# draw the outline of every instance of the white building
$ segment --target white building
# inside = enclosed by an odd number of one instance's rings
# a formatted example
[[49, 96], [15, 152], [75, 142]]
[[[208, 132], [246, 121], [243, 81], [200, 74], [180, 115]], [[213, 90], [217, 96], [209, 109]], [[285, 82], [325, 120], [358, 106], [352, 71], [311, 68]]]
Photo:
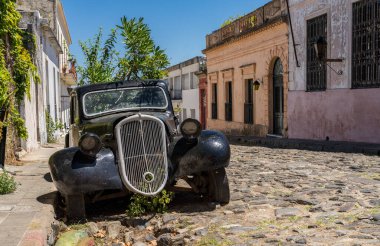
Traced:
[[171, 96], [174, 109], [176, 113], [179, 117], [179, 120], [182, 121], [187, 118], [193, 118], [199, 120], [200, 116], [199, 97], [199, 82], [196, 73], [200, 71], [203, 64], [206, 58], [200, 57], [195, 57], [188, 60], [170, 67], [167, 69], [168, 73], [168, 78], [165, 79], [168, 84], [168, 86]]
[[[60, 122], [64, 124], [68, 121], [67, 112], [68, 107], [66, 101], [62, 100], [67, 94], [67, 86], [76, 84], [75, 83], [75, 69], [64, 69], [68, 63], [68, 47], [71, 43], [71, 39], [61, 3], [59, 0], [50, 1], [36, 0], [19, 0], [17, 2], [19, 11], [23, 17], [19, 27], [28, 31], [28, 33], [34, 37], [36, 46], [35, 49], [30, 45], [33, 56], [34, 63], [36, 64], [41, 81], [38, 85], [32, 80], [30, 89], [31, 99], [26, 98], [20, 108], [21, 115], [24, 117], [29, 136], [27, 140], [20, 141], [19, 147], [29, 152], [47, 142], [46, 113], [48, 113], [55, 124]], [[74, 74], [67, 74], [73, 70]]]

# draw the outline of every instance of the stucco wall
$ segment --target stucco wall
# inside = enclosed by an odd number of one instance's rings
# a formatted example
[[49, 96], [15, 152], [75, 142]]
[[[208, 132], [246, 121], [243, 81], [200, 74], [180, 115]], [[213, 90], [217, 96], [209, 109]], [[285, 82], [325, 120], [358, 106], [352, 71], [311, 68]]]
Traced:
[[183, 94], [182, 107], [184, 109], [186, 109], [187, 114], [187, 118], [190, 118], [191, 116], [191, 111], [192, 109], [195, 110], [195, 119], [199, 120], [199, 90], [197, 89], [191, 89], [187, 90], [184, 90], [182, 96]]
[[380, 89], [362, 89], [358, 90], [346, 89], [330, 90], [324, 92], [319, 92], [307, 93], [300, 91], [289, 91], [289, 135], [291, 138], [324, 139], [327, 137], [331, 140], [336, 140], [380, 143]]
[[[274, 61], [279, 57], [284, 67], [284, 101], [285, 105], [284, 130], [284, 135], [286, 135], [286, 128], [287, 121], [286, 117], [287, 79], [288, 43], [288, 28], [286, 23], [280, 23], [261, 31], [227, 44], [222, 45], [213, 49], [204, 51], [207, 57], [208, 85], [208, 113], [207, 122], [208, 128], [221, 130], [229, 132], [264, 136], [272, 131], [272, 75]], [[254, 125], [244, 124], [245, 82], [246, 79], [260, 80], [263, 82], [260, 86], [259, 90], [254, 92]], [[233, 118], [232, 122], [225, 122], [225, 82], [232, 81], [232, 86], [233, 96], [232, 100], [233, 108]], [[218, 83], [218, 119], [216, 120], [211, 118], [212, 111], [211, 107], [212, 89], [212, 83]]]
[[[353, 0], [289, 0], [294, 32], [294, 36], [300, 67], [296, 66], [292, 40], [289, 38], [289, 98], [288, 102], [289, 112], [289, 138], [316, 139], [324, 140], [327, 136], [332, 140], [369, 142], [380, 143], [380, 89], [351, 89], [352, 6]], [[328, 45], [327, 58], [344, 58], [344, 62], [328, 64], [335, 70], [342, 70], [343, 74], [339, 75], [327, 66], [327, 90], [323, 92], [306, 92], [306, 21], [323, 14], [327, 14], [327, 39]]]

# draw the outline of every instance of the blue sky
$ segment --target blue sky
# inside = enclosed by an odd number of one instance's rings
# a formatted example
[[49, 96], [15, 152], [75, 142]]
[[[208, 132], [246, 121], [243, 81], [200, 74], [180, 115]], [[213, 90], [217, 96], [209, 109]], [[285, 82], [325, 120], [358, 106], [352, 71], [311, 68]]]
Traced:
[[82, 62], [82, 56], [78, 41], [92, 38], [101, 26], [105, 34], [108, 34], [110, 29], [120, 22], [120, 18], [125, 15], [127, 18], [138, 17], [144, 17], [145, 22], [150, 26], [155, 43], [165, 50], [168, 55], [171, 64], [173, 65], [198, 55], [202, 55], [201, 50], [205, 48], [205, 36], [215, 30], [219, 28], [222, 23], [231, 16], [244, 15], [270, 1], [268, 0], [190, 0], [186, 1], [180, 0], [78, 0], [62, 0], [73, 43], [70, 48], [72, 54], [76, 56], [79, 64]]

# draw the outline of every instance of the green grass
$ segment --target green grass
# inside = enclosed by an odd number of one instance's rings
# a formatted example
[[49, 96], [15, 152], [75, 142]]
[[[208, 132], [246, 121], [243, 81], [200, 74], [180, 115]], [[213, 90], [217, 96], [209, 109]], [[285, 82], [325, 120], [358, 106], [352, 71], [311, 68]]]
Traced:
[[16, 189], [17, 184], [13, 176], [4, 171], [0, 173], [0, 195], [8, 194], [14, 192]]

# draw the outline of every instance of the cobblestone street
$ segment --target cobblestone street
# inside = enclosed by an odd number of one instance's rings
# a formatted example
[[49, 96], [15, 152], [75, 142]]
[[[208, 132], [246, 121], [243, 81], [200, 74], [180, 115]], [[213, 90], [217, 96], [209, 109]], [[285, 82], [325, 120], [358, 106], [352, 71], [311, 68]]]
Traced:
[[[188, 192], [181, 192], [177, 194], [169, 213], [142, 220], [130, 220], [124, 215], [94, 217], [90, 220], [97, 222], [88, 224], [94, 233], [102, 227], [107, 234], [106, 238], [113, 234], [114, 242], [124, 242], [135, 245], [227, 245], [289, 245], [296, 244], [319, 245], [380, 245], [380, 158], [376, 156], [367, 156], [360, 154], [332, 153], [276, 149], [231, 145], [232, 159], [228, 172], [231, 191], [231, 202], [226, 206], [210, 203]], [[115, 229], [120, 235], [114, 233]], [[102, 205], [101, 210], [105, 209]]]

